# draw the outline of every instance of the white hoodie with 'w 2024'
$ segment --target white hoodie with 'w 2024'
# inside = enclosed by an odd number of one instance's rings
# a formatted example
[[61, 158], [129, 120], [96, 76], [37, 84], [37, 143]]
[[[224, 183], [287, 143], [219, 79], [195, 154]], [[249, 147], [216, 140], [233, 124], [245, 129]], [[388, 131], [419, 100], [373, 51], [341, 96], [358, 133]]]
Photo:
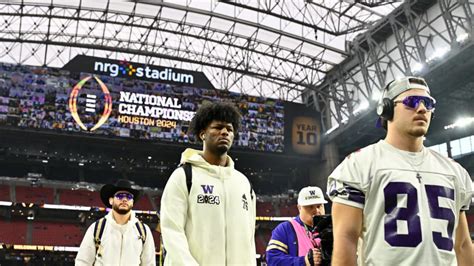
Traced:
[[169, 179], [164, 190], [161, 202], [161, 229], [164, 246], [166, 250], [165, 265], [256, 265], [256, 254], [254, 236], [256, 212], [256, 198], [249, 181], [243, 174], [234, 169], [234, 164], [229, 156], [227, 166], [223, 167], [209, 164], [202, 156], [202, 151], [187, 149], [182, 154], [181, 163], [190, 163], [192, 167], [192, 184], [188, 194], [185, 173], [182, 167], [175, 170]]

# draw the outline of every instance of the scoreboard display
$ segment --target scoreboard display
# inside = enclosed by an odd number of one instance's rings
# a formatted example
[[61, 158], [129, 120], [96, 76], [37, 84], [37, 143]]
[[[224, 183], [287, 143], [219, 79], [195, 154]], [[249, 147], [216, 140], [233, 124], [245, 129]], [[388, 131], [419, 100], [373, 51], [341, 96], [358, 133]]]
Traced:
[[242, 126], [233, 145], [247, 150], [281, 153], [285, 152], [285, 103], [280, 100], [245, 95], [228, 91], [216, 89], [204, 82], [196, 82], [203, 78], [194, 73], [181, 71], [177, 69], [165, 69], [121, 62], [100, 65], [95, 58], [87, 57], [92, 67], [82, 69], [77, 67], [85, 63], [77, 64], [75, 68], [58, 68], [16, 65], [0, 63], [0, 127], [12, 127], [51, 131], [59, 133], [71, 133], [151, 140], [161, 142], [194, 143], [197, 138], [188, 132], [189, 124], [199, 106], [208, 101], [213, 102], [217, 101], [234, 103], [243, 115]]

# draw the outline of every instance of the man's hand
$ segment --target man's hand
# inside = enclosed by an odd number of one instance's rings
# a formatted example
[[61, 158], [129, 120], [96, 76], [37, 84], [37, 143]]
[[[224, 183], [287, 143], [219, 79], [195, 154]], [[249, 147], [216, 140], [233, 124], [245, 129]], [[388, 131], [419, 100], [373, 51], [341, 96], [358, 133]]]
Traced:
[[307, 255], [305, 257], [305, 262], [306, 266], [320, 265], [322, 261], [322, 256], [320, 250], [316, 248], [313, 248], [313, 249], [309, 251]]

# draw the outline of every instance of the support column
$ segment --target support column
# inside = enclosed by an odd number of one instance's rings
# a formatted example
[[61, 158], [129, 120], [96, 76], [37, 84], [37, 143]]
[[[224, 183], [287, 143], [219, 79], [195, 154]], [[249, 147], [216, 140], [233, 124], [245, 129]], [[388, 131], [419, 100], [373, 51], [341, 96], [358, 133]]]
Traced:
[[32, 243], [32, 239], [33, 225], [33, 221], [28, 220], [27, 222], [26, 235], [26, 240], [25, 238], [26, 244], [31, 245]]
[[9, 186], [10, 190], [10, 201], [15, 202], [16, 202], [16, 184], [12, 184]]
[[321, 161], [317, 164], [310, 167], [310, 173], [309, 184], [313, 186], [317, 186], [321, 188], [325, 193], [327, 184], [327, 178], [329, 175], [336, 167], [340, 162], [339, 156], [339, 152], [336, 143], [332, 142], [331, 143], [327, 143], [323, 146], [322, 157]]

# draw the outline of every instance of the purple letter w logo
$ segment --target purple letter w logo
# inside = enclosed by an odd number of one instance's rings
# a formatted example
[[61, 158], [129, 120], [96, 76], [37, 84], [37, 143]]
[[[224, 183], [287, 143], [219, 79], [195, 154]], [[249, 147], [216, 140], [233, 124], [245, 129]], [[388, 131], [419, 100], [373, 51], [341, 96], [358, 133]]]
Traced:
[[311, 190], [309, 191], [310, 195], [315, 195], [315, 191], [313, 190]]
[[204, 193], [206, 194], [210, 193], [211, 195], [213, 192], [213, 185], [201, 185], [202, 188]]

